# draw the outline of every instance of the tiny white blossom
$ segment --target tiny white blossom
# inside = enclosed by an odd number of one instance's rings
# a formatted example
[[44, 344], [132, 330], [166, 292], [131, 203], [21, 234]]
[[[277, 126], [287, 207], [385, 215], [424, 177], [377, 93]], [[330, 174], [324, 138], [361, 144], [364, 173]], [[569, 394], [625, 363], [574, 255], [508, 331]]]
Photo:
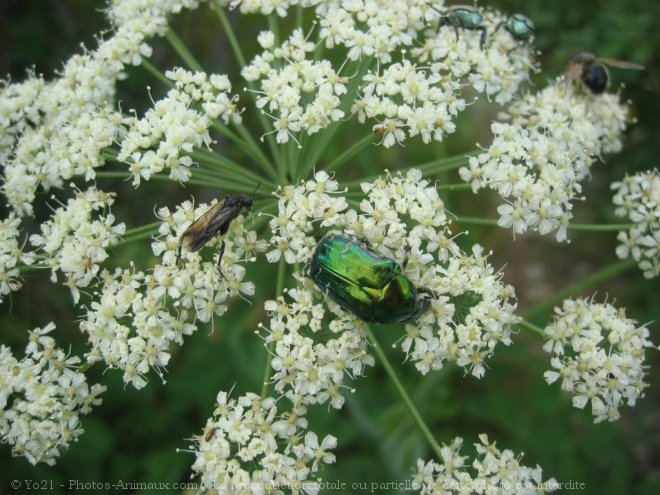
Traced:
[[629, 120], [627, 109], [615, 94], [587, 95], [560, 78], [536, 94], [531, 93], [510, 105], [508, 112], [512, 116], [510, 122], [495, 122], [490, 126], [494, 136], [492, 144], [477, 157], [471, 157], [468, 167], [461, 168], [460, 175], [463, 180], [471, 184], [473, 193], [484, 187], [495, 190], [506, 202], [498, 207], [499, 218], [498, 225], [513, 229], [513, 233], [521, 233], [530, 228], [544, 234], [555, 232], [558, 241], [566, 241], [566, 227], [572, 218], [573, 202], [581, 197], [582, 183], [589, 175], [592, 164], [601, 154], [619, 151], [622, 146], [622, 133]]
[[31, 265], [35, 260], [34, 253], [26, 252], [20, 247], [19, 240], [21, 233], [19, 229], [21, 219], [12, 212], [5, 220], [0, 221], [0, 303], [2, 303], [7, 295], [11, 292], [19, 290], [22, 285], [20, 278], [20, 262], [24, 265]]
[[121, 148], [116, 160], [129, 163], [134, 186], [139, 186], [142, 179], [149, 180], [151, 176], [166, 169], [170, 170], [170, 178], [183, 182], [191, 178], [189, 168], [193, 163], [191, 157], [184, 155], [202, 146], [209, 147], [212, 141], [209, 132], [215, 118], [227, 122], [241, 123], [240, 112], [236, 105], [237, 97], [229, 95], [231, 87], [227, 76], [197, 72], [193, 73], [177, 67], [175, 70], [166, 72], [166, 76], [175, 82], [175, 87], [169, 91], [165, 97], [154, 104], [141, 119], [136, 117], [124, 121], [127, 128], [122, 134], [120, 141]]
[[152, 51], [146, 40], [157, 35], [164, 35], [168, 27], [168, 16], [185, 8], [196, 8], [199, 4], [198, 0], [132, 0], [113, 3], [106, 12], [112, 24], [112, 36], [100, 39], [98, 47], [73, 56], [65, 63], [57, 78], [47, 82], [40, 75], [32, 74], [27, 81], [15, 85], [0, 81], [0, 119], [3, 131], [0, 135], [0, 162], [5, 169], [2, 190], [15, 212], [20, 215], [32, 215], [34, 201], [40, 188], [46, 191], [54, 187], [62, 187], [65, 181], [80, 175], [88, 182], [95, 178], [95, 170], [105, 164], [107, 158], [101, 152], [113, 143], [122, 126], [123, 116], [115, 107], [116, 82], [124, 77], [126, 65], [139, 65], [143, 57], [149, 57]]
[[291, 487], [293, 493], [302, 493], [294, 485], [314, 486], [316, 479], [311, 476], [318, 474], [324, 464], [334, 463], [336, 457], [330, 451], [336, 447], [338, 441], [329, 434], [320, 441], [315, 433], [307, 431], [306, 408], [298, 402], [293, 403], [290, 410], [286, 410], [271, 397], [261, 398], [256, 394], [249, 393], [236, 399], [229, 399], [225, 392], [219, 392], [214, 413], [207, 421], [203, 435], [195, 438], [195, 444], [190, 447], [196, 458], [191, 468], [200, 475], [202, 489], [214, 489], [220, 494], [241, 493], [266, 493], [268, 486]]
[[477, 457], [469, 464], [467, 456], [459, 455], [463, 444], [463, 439], [459, 437], [455, 438], [450, 445], [442, 444], [442, 463], [433, 460], [426, 462], [422, 459], [418, 459], [416, 472], [413, 478], [413, 487], [423, 495], [461, 495], [475, 493], [529, 495], [552, 492], [559, 488], [555, 478], [543, 482], [541, 466], [530, 468], [520, 463], [523, 454], [518, 455], [507, 449], [500, 451], [494, 442], [490, 443], [486, 434], [480, 434], [479, 443], [475, 443]]
[[[208, 322], [225, 313], [228, 299], [235, 296], [248, 297], [254, 295], [254, 283], [244, 281], [246, 271], [240, 263], [255, 261], [254, 256], [246, 257], [247, 252], [255, 254], [265, 249], [265, 243], [256, 240], [256, 234], [245, 229], [242, 215], [233, 220], [227, 233], [223, 237], [225, 248], [222, 259], [218, 260], [220, 239], [214, 237], [197, 253], [182, 252], [183, 263], [177, 263], [180, 236], [192, 222], [208, 210], [210, 205], [201, 204], [195, 208], [187, 200], [173, 212], [164, 207], [157, 212], [163, 221], [158, 238], [153, 241], [152, 248], [163, 260], [149, 272], [117, 269], [102, 274], [103, 284], [94, 291], [94, 297], [79, 328], [87, 335], [91, 348], [87, 356], [89, 362], [104, 361], [108, 367], [123, 370], [125, 382], [139, 389], [147, 384], [146, 374], [152, 370], [162, 377], [171, 355], [171, 344], [182, 345], [184, 335], [191, 335], [196, 329], [195, 321]], [[214, 252], [209, 261], [201, 257], [208, 252]]]
[[30, 331], [30, 340], [22, 360], [17, 360], [7, 346], [0, 346], [0, 440], [12, 446], [13, 455], [26, 457], [31, 464], [42, 462], [53, 466], [61, 453], [84, 432], [80, 422], [80, 415], [88, 414], [92, 408], [102, 402], [99, 396], [107, 387], [98, 384], [88, 385], [84, 374], [76, 371], [81, 359], [77, 357], [71, 357], [55, 345], [55, 340], [48, 334], [56, 328], [53, 323]]
[[616, 191], [613, 201], [616, 207], [615, 212], [617, 216], [626, 218], [633, 223], [629, 230], [619, 232], [617, 238], [621, 243], [616, 250], [617, 257], [624, 259], [630, 256], [635, 260], [643, 271], [645, 278], [654, 278], [660, 275], [660, 173], [655, 169], [651, 171], [638, 173], [631, 176], [626, 175], [623, 181], [611, 184], [612, 189]]
[[76, 304], [80, 297], [79, 288], [88, 287], [99, 273], [100, 265], [108, 256], [107, 250], [118, 242], [120, 237], [125, 231], [125, 223], [114, 225], [115, 217], [109, 211], [109, 207], [114, 203], [115, 193], [106, 193], [93, 187], [83, 191], [76, 191], [76, 197], [68, 200], [67, 204], [55, 210], [51, 218], [40, 226], [41, 233], [30, 236], [30, 243], [37, 248], [36, 253], [44, 257], [46, 263], [51, 269], [53, 282], [57, 280], [57, 271], [61, 271], [65, 278], [64, 283], [70, 288]]
[[594, 303], [584, 299], [564, 300], [561, 308], [555, 308], [555, 319], [545, 330], [547, 341], [543, 349], [555, 355], [551, 360], [552, 371], [548, 371], [543, 375], [549, 384], [561, 379], [561, 388], [573, 394], [573, 407], [584, 408], [590, 401], [595, 421], [616, 421], [620, 417], [619, 408], [625, 404], [634, 406], [637, 399], [642, 397], [648, 384], [643, 381], [645, 376], [644, 353], [646, 348], [658, 349], [649, 339], [649, 329], [633, 320], [626, 318], [624, 312], [607, 303]]

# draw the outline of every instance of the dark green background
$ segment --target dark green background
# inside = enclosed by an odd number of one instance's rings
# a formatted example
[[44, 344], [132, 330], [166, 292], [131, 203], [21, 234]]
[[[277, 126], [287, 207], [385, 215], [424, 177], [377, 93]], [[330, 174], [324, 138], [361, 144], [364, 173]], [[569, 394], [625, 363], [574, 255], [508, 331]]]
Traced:
[[[502, 447], [525, 453], [524, 464], [543, 466], [545, 478], [586, 483], [585, 493], [614, 494], [659, 494], [660, 387], [658, 354], [648, 353], [650, 389], [635, 408], [623, 408], [619, 423], [593, 425], [590, 412], [576, 410], [557, 385], [548, 387], [541, 377], [550, 364], [537, 337], [521, 332], [512, 348], [498, 348], [484, 379], [478, 381], [452, 366], [422, 377], [390, 345], [400, 337], [400, 327], [379, 327], [378, 334], [419, 410], [441, 443], [462, 435], [470, 453], [479, 433], [486, 432]], [[10, 493], [10, 479], [52, 481], [54, 492], [64, 492], [69, 480], [103, 483], [187, 481], [193, 455], [175, 450], [188, 448], [190, 435], [199, 434], [213, 407], [216, 392], [234, 387], [234, 395], [260, 390], [264, 349], [252, 332], [264, 317], [260, 301], [274, 296], [274, 272], [250, 270], [249, 277], [258, 285], [253, 305], [237, 299], [224, 317], [216, 321], [214, 334], [203, 328], [174, 351], [165, 385], [154, 375], [142, 392], [123, 385], [120, 374], [94, 366], [88, 374], [91, 382], [100, 381], [108, 386], [103, 404], [84, 419], [85, 434], [61, 458], [56, 467], [30, 466], [24, 458], [11, 458], [9, 446], [0, 445], [0, 493]], [[636, 0], [590, 2], [526, 0], [493, 3], [508, 12], [524, 12], [535, 22], [543, 72], [534, 79], [538, 88], [560, 73], [571, 54], [580, 50], [645, 64], [646, 72], [611, 70], [614, 91], [624, 82], [623, 97], [630, 98], [638, 123], [627, 132], [625, 150], [593, 168], [593, 179], [586, 187], [587, 202], [575, 204], [576, 222], [615, 222], [609, 184], [629, 173], [658, 166], [660, 147], [659, 89], [660, 17], [656, 2]], [[337, 462], [323, 471], [324, 480], [352, 483], [384, 483], [409, 479], [416, 459], [433, 457], [379, 363], [353, 385], [356, 389], [340, 412], [323, 406], [309, 409], [309, 427], [321, 436], [330, 433], [338, 437]], [[0, 71], [18, 82], [32, 65], [49, 78], [82, 43], [95, 47], [93, 35], [107, 26], [100, 10], [105, 3], [80, 0], [0, 0]], [[557, 245], [551, 237], [519, 236], [514, 243], [508, 230], [474, 227], [463, 243], [479, 242], [495, 252], [490, 260], [497, 267], [504, 266], [505, 279], [515, 286], [522, 311], [558, 289], [616, 261], [614, 233], [571, 233], [571, 244]], [[56, 321], [58, 341], [82, 355], [84, 347], [68, 295], [48, 282], [47, 275], [29, 275], [23, 289], [0, 307], [2, 338], [19, 356], [26, 342], [26, 330]], [[458, 131], [443, 143], [419, 147], [415, 141], [390, 149], [370, 147], [355, 158], [351, 175], [339, 173], [339, 179], [360, 177], [354, 170], [373, 173], [473, 150], [475, 142], [489, 143], [489, 123], [497, 109], [476, 105], [459, 118]], [[235, 73], [236, 65], [216, 17], [205, 8], [177, 17], [173, 27], [208, 70]], [[153, 206], [172, 205], [184, 197], [211, 198], [219, 192], [149, 182], [136, 191], [129, 185], [100, 183], [120, 192], [114, 213], [132, 227], [153, 221]], [[645, 281], [636, 268], [582, 294], [597, 293], [627, 308], [627, 315], [644, 323], [658, 318], [658, 281]], [[119, 86], [123, 108], [143, 109], [150, 104], [144, 85], [150, 84], [155, 99], [165, 90], [141, 68], [129, 68], [130, 77]], [[478, 196], [460, 192], [443, 195], [450, 209], [457, 214], [494, 217], [497, 198], [485, 191]], [[113, 252], [112, 262], [123, 267], [133, 258], [146, 267], [154, 262], [146, 242]], [[264, 18], [231, 15], [248, 53], [257, 31], [266, 27]], [[369, 130], [339, 133], [317, 165], [317, 170]], [[162, 69], [181, 63], [163, 40], [156, 40], [153, 62]], [[236, 160], [246, 161], [236, 149], [222, 149]], [[650, 323], [654, 342], [660, 343], [657, 323]], [[455, 172], [440, 181], [458, 183]], [[232, 77], [238, 94], [240, 79]]]

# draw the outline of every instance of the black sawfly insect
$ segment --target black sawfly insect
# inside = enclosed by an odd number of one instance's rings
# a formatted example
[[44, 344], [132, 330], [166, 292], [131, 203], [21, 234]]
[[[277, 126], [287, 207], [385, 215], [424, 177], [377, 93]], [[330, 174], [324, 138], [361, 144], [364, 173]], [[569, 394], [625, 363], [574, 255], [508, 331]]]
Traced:
[[[224, 236], [227, 232], [231, 223], [241, 212], [243, 208], [251, 211], [253, 204], [253, 198], [247, 195], [241, 194], [228, 194], [221, 200], [210, 208], [190, 225], [183, 233], [180, 238], [177, 260], [180, 258], [183, 246], [190, 252], [195, 252], [199, 250], [213, 238], [217, 234]], [[224, 253], [225, 243], [223, 238], [220, 248], [220, 255], [218, 259], [219, 265]]]

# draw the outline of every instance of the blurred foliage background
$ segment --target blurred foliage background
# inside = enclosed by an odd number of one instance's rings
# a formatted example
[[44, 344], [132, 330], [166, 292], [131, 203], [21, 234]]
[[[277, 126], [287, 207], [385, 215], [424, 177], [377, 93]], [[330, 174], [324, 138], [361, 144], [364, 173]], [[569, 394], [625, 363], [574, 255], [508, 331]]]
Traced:
[[[511, 348], [499, 347], [483, 380], [476, 380], [451, 366], [423, 377], [393, 349], [390, 355], [414, 401], [440, 443], [462, 435], [469, 453], [478, 433], [487, 432], [499, 447], [525, 453], [524, 464], [542, 466], [545, 478], [585, 483], [587, 494], [660, 494], [660, 358], [651, 352], [647, 395], [635, 408], [623, 408], [619, 423], [593, 425], [590, 413], [572, 408], [570, 398], [541, 378], [550, 363], [537, 337], [520, 332]], [[89, 380], [109, 386], [101, 405], [82, 421], [86, 432], [61, 458], [56, 467], [30, 466], [24, 458], [12, 458], [9, 446], [0, 445], [0, 493], [9, 492], [9, 479], [52, 480], [55, 492], [65, 493], [70, 479], [85, 482], [171, 482], [188, 480], [193, 455], [175, 450], [188, 448], [190, 436], [200, 434], [218, 391], [234, 387], [234, 395], [260, 390], [265, 356], [261, 341], [252, 333], [264, 318], [261, 301], [273, 297], [274, 269], [248, 273], [258, 288], [252, 305], [237, 299], [223, 318], [216, 320], [214, 333], [202, 328], [174, 353], [165, 384], [154, 376], [142, 392], [123, 385], [120, 374], [94, 366], [88, 373]], [[604, 0], [591, 2], [527, 0], [497, 0], [492, 5], [509, 13], [523, 12], [536, 24], [542, 71], [532, 82], [538, 89], [561, 72], [571, 54], [581, 50], [646, 65], [644, 73], [611, 69], [612, 87], [630, 101], [638, 122], [628, 130], [624, 151], [593, 167], [593, 179], [585, 188], [586, 201], [576, 205], [576, 222], [615, 223], [609, 185], [629, 173], [658, 166], [660, 151], [660, 8], [651, 0]], [[356, 389], [340, 412], [324, 406], [309, 409], [309, 424], [321, 437], [329, 432], [338, 438], [337, 462], [321, 473], [327, 482], [385, 483], [409, 479], [416, 459], [432, 455], [379, 363], [354, 385]], [[0, 0], [0, 74], [19, 82], [31, 66], [50, 79], [81, 43], [95, 47], [95, 35], [108, 27], [102, 13], [105, 3], [85, 0]], [[505, 279], [515, 286], [522, 312], [561, 288], [616, 261], [614, 233], [571, 232], [571, 244], [557, 245], [552, 238], [530, 234], [513, 239], [510, 232], [494, 227], [472, 228], [464, 243], [478, 242], [494, 252], [491, 263], [504, 269]], [[81, 356], [86, 350], [67, 291], [56, 289], [45, 274], [29, 274], [22, 290], [0, 308], [1, 339], [19, 355], [26, 344], [26, 330], [55, 321], [60, 345]], [[339, 180], [359, 178], [355, 171], [372, 174], [474, 150], [475, 143], [489, 144], [489, 125], [499, 109], [482, 103], [471, 106], [458, 120], [458, 131], [441, 144], [388, 149], [372, 146], [356, 157], [352, 173], [338, 173]], [[154, 221], [153, 210], [194, 195], [197, 201], [209, 200], [219, 192], [162, 183], [146, 183], [136, 191], [128, 183], [98, 183], [119, 192], [113, 212], [130, 228]], [[177, 16], [172, 26], [208, 70], [236, 74], [237, 67], [217, 19], [206, 7]], [[607, 297], [627, 309], [627, 316], [644, 323], [659, 318], [658, 281], [646, 281], [635, 268], [580, 295], [589, 296], [596, 289], [601, 300]], [[167, 90], [139, 66], [119, 86], [122, 108], [142, 111], [150, 105], [147, 84], [155, 100]], [[496, 197], [484, 191], [477, 197], [465, 191], [442, 195], [449, 209], [458, 214], [495, 218]], [[246, 52], [255, 53], [257, 31], [267, 28], [264, 17], [232, 15]], [[145, 268], [155, 262], [146, 241], [118, 249], [110, 259], [115, 266], [127, 266], [132, 259]], [[182, 64], [164, 40], [154, 40], [153, 64], [162, 69]], [[317, 170], [356, 140], [354, 132], [339, 133], [317, 165]], [[379, 338], [386, 349], [400, 337], [401, 327], [379, 327]], [[244, 163], [241, 153], [218, 143], [223, 152]], [[660, 343], [658, 323], [651, 323], [654, 342]], [[453, 172], [439, 181], [458, 183], [458, 174]], [[232, 76], [235, 92], [240, 93], [240, 79]], [[542, 325], [548, 319], [547, 313], [534, 321]], [[375, 493], [397, 493], [388, 488]]]

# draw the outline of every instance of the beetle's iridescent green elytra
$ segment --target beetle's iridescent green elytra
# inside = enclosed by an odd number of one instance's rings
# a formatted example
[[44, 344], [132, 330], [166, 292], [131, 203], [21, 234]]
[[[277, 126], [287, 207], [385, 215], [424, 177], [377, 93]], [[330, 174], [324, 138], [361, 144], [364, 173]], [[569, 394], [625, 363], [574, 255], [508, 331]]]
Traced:
[[430, 298], [427, 291], [416, 288], [413, 284], [402, 272], [401, 266], [393, 259], [378, 255], [361, 242], [336, 234], [330, 234], [321, 239], [312, 257], [310, 272], [310, 276], [320, 289], [343, 308], [367, 322], [378, 323], [402, 323], [420, 316], [429, 308]]
[[472, 8], [463, 6], [454, 6], [449, 11], [451, 15], [455, 16], [455, 20], [444, 21], [454, 25], [467, 29], [476, 29], [480, 27], [483, 19], [483, 17], [480, 12]]
[[505, 29], [516, 39], [520, 41], [528, 41], [534, 34], [534, 23], [528, 18], [521, 14], [514, 14], [507, 19], [505, 23]]

